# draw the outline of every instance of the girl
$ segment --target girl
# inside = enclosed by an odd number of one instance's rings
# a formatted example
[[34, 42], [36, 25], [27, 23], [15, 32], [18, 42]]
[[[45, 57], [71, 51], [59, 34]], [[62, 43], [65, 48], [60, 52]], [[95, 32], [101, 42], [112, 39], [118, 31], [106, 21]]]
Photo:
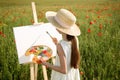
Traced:
[[65, 9], [61, 9], [57, 12], [50, 11], [46, 12], [46, 16], [47, 20], [55, 26], [57, 30], [61, 33], [63, 38], [62, 40], [58, 42], [54, 37], [53, 40], [56, 45], [57, 49], [57, 53], [55, 61], [55, 65], [53, 65], [40, 59], [43, 65], [44, 65], [52, 69], [52, 71], [51, 80], [80, 80], [79, 69], [79, 65], [80, 55], [79, 50], [77, 37], [75, 36], [79, 36], [81, 32], [80, 31], [79, 27], [75, 24], [76, 20], [76, 17], [69, 11]]

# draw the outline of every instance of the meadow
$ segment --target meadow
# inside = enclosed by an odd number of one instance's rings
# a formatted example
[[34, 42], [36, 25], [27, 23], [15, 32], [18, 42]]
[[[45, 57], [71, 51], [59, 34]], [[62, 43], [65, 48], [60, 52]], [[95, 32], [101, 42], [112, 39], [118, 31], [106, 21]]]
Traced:
[[[48, 22], [45, 17], [45, 12], [50, 10], [55, 11], [59, 10], [61, 8], [65, 8], [71, 11], [76, 16], [77, 20], [76, 24], [78, 25], [81, 31], [81, 35], [78, 37], [79, 41], [80, 53], [81, 60], [80, 65], [80, 70], [81, 80], [119, 80], [120, 78], [120, 0], [34, 0], [36, 4], [36, 8], [39, 22]], [[1, 0], [0, 3], [0, 80], [30, 80], [29, 64], [19, 64], [18, 59], [13, 31], [13, 27], [15, 27], [27, 25], [31, 25], [34, 23], [33, 18], [31, 3], [33, 0]], [[39, 65], [38, 74], [38, 80], [43, 80], [43, 77], [41, 65]], [[47, 69], [49, 80], [50, 80], [50, 76], [51, 70]]]

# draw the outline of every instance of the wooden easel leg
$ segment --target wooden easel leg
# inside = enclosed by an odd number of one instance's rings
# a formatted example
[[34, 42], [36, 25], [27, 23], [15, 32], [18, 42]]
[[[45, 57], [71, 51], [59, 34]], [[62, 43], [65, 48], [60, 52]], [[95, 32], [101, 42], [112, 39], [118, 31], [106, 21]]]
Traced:
[[31, 77], [30, 76], [31, 80], [34, 80], [34, 63], [31, 63], [30, 66], [30, 75]]
[[35, 72], [34, 79], [37, 80], [37, 74], [38, 68], [38, 64], [35, 64], [35, 70], [34, 74]]
[[[37, 80], [37, 76], [38, 64], [33, 65], [33, 63], [30, 64], [31, 74], [31, 80]], [[32, 2], [32, 7], [34, 20], [34, 24], [38, 24], [37, 14], [36, 11], [35, 2]], [[44, 66], [42, 66], [44, 78], [44, 80], [48, 80], [46, 67]], [[35, 67], [35, 68], [34, 69], [34, 67]], [[34, 70], [35, 70], [35, 71], [34, 72]]]
[[43, 72], [44, 80], [48, 80], [46, 67], [42, 65]]
[[52, 63], [55, 64], [55, 58], [52, 58]]

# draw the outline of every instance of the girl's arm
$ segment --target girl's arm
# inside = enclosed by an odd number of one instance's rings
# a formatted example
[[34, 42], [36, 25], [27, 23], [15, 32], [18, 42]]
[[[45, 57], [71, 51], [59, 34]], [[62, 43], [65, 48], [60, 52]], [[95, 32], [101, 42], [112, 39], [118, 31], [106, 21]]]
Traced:
[[57, 49], [57, 53], [59, 57], [60, 62], [60, 66], [55, 66], [49, 63], [44, 61], [41, 59], [42, 64], [52, 69], [61, 73], [66, 74], [67, 72], [66, 58], [64, 54], [63, 48], [62, 48], [60, 44], [58, 44], [56, 45]]

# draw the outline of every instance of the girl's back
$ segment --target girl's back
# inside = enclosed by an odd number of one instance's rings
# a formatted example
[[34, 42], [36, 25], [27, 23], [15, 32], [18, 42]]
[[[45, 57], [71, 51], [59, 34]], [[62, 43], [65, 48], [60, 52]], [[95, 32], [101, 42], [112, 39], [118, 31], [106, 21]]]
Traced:
[[[66, 59], [67, 67], [67, 74], [63, 74], [59, 72], [53, 71], [55, 70], [52, 71], [51, 80], [80, 80], [79, 70], [77, 69], [71, 68], [70, 64], [71, 60], [71, 42], [69, 41], [62, 40], [60, 43], [64, 51]], [[59, 66], [60, 64], [59, 57], [57, 54], [56, 57], [55, 65]]]

